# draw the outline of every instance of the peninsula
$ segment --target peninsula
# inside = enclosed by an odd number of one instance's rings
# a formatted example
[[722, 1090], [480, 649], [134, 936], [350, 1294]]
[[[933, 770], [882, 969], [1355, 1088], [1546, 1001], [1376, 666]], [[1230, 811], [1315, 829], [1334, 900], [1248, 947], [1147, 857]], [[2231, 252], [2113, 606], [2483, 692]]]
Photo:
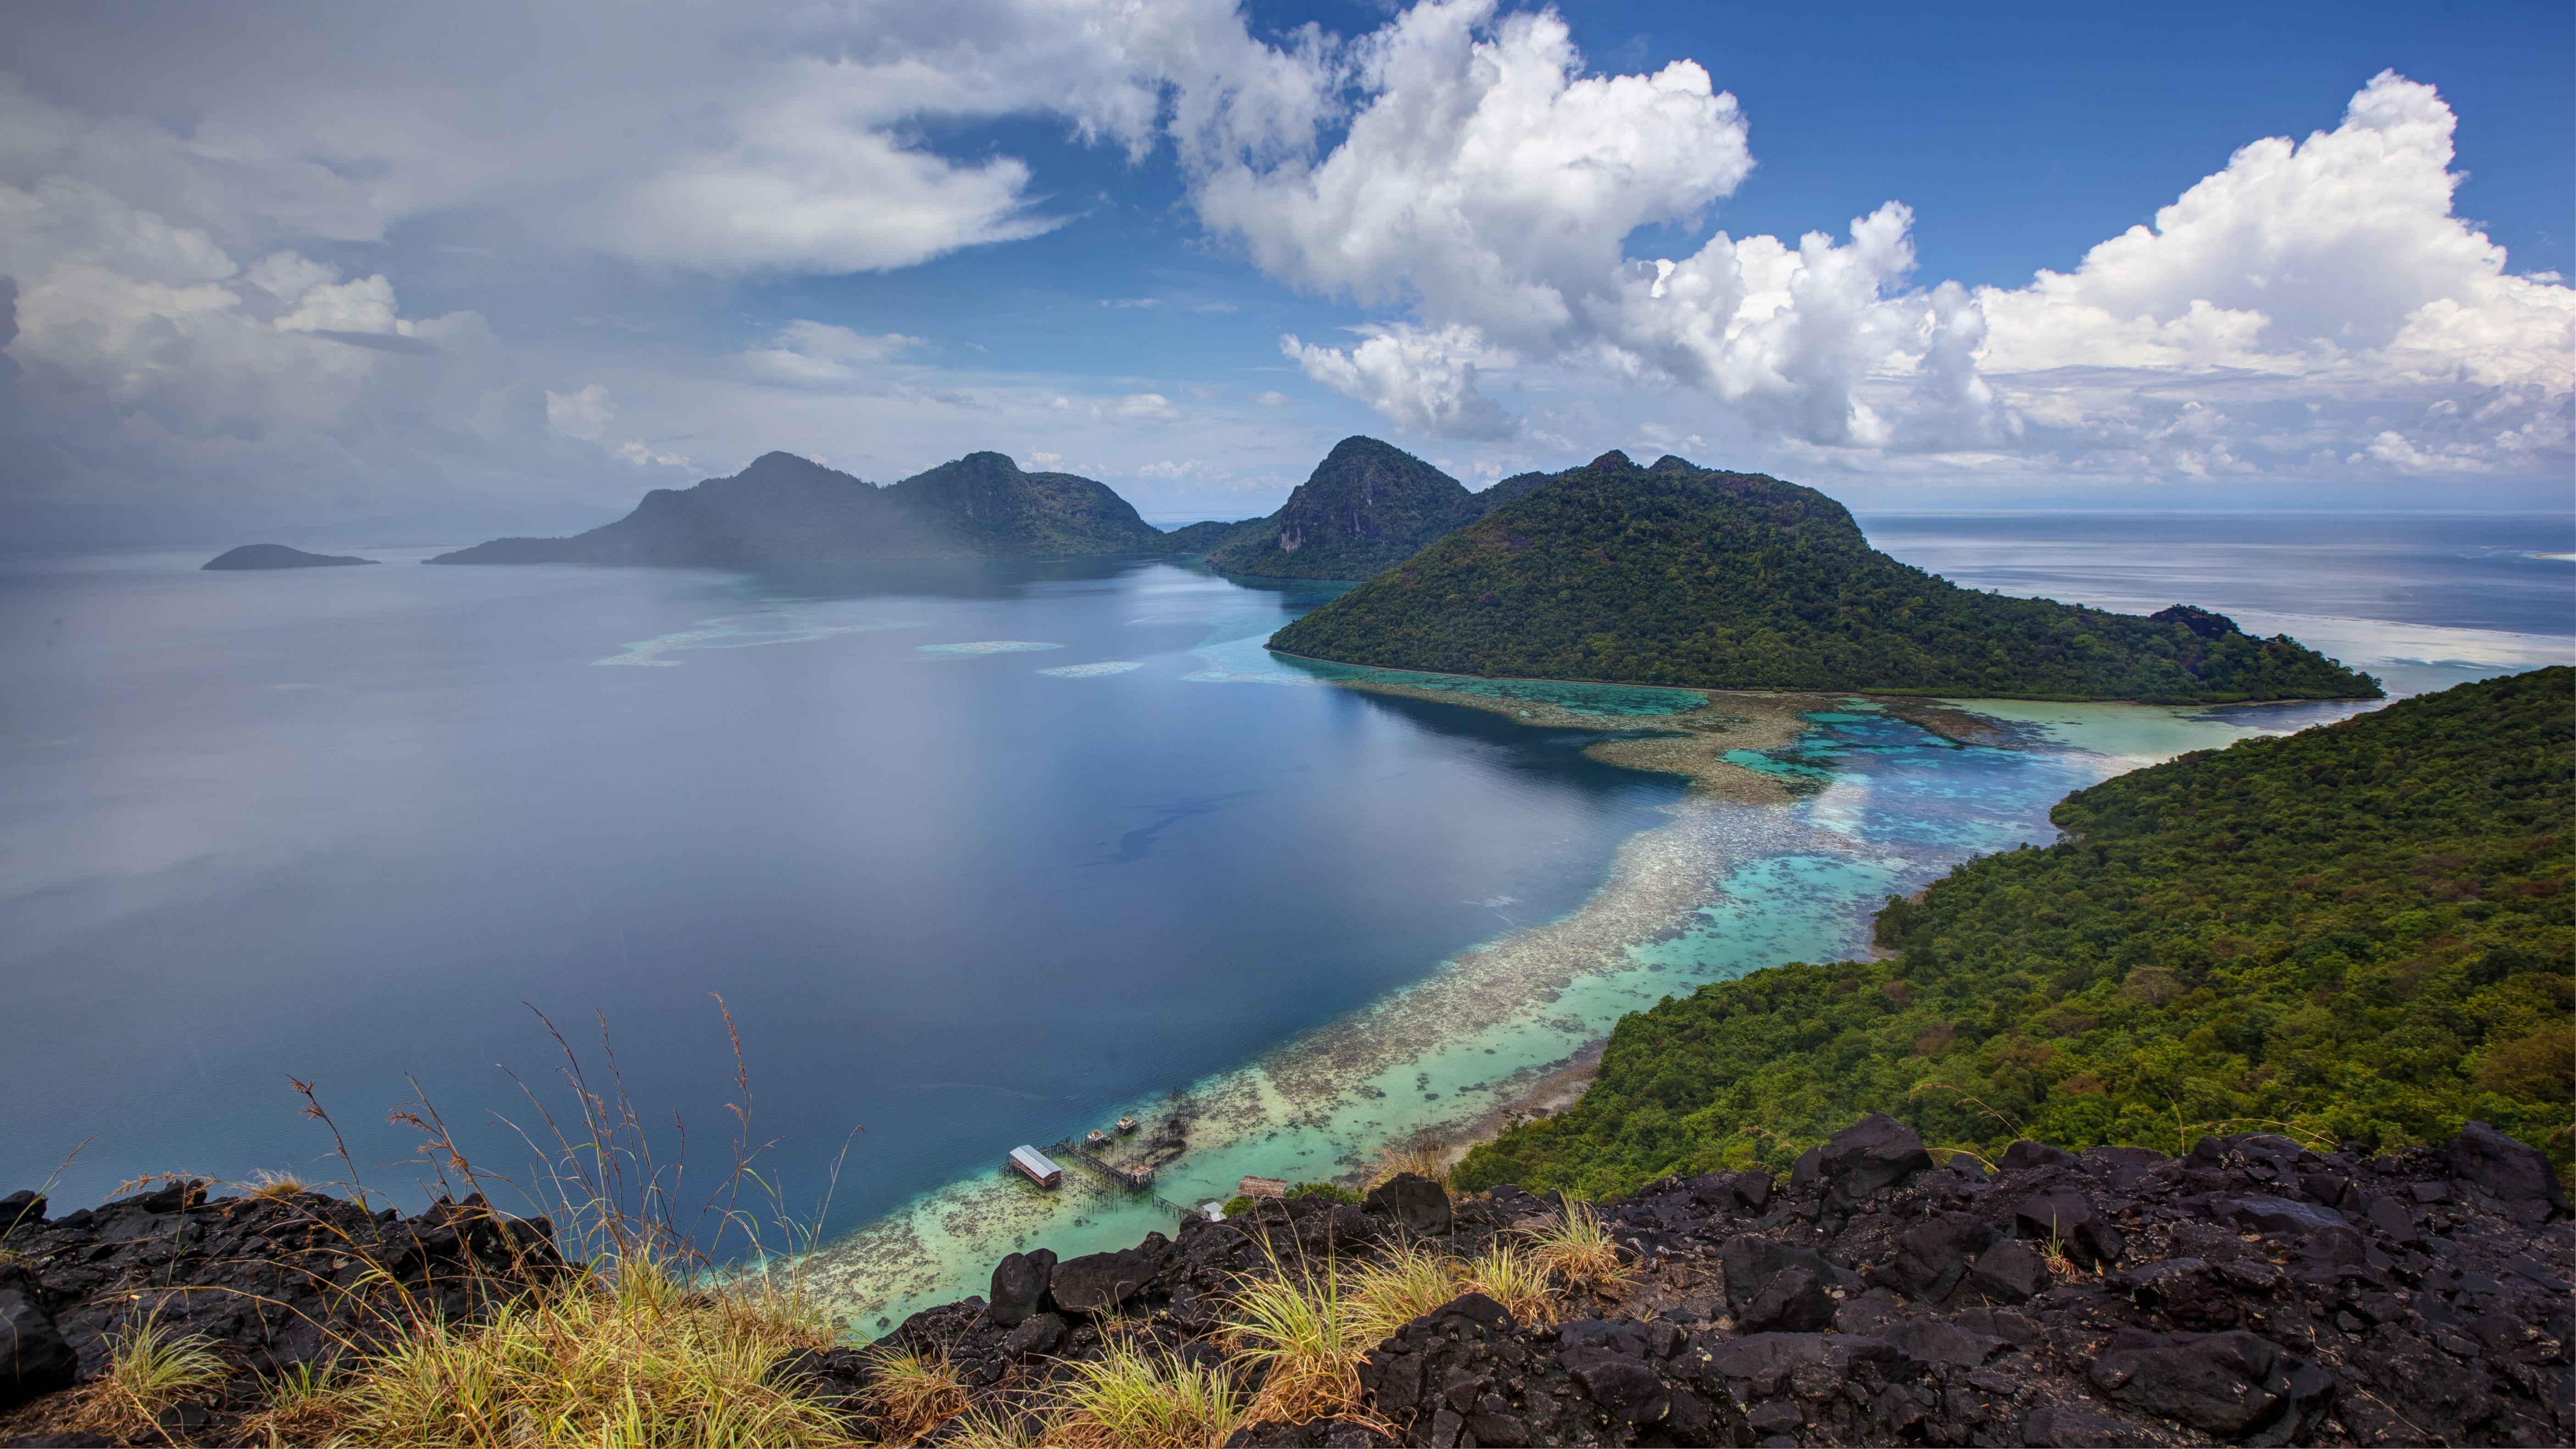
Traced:
[[1645, 468], [1616, 452], [1549, 478], [1511, 481], [1526, 491], [1273, 635], [1274, 651], [1341, 663], [1458, 674], [1731, 689], [1784, 689], [1945, 696], [2200, 703], [2299, 698], [2381, 698], [2379, 683], [2283, 637], [2256, 639], [2219, 614], [2181, 606], [2147, 617], [1967, 590], [1872, 549], [1845, 508], [1820, 492], [1766, 476], [1714, 471], [1668, 456]]

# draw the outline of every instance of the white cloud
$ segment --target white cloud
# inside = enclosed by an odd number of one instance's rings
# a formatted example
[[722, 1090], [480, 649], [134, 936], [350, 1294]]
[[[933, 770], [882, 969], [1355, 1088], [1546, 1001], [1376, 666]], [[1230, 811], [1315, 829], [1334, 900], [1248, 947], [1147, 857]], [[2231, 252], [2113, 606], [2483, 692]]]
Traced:
[[1106, 308], [1125, 309], [1149, 309], [1158, 305], [1159, 299], [1151, 297], [1137, 297], [1135, 298], [1102, 299], [1098, 305]]
[[1174, 421], [1184, 416], [1181, 410], [1166, 397], [1160, 394], [1148, 392], [1126, 395], [1107, 404], [1103, 412], [1106, 417], [1119, 421]]
[[594, 382], [571, 394], [559, 394], [548, 390], [545, 395], [547, 423], [555, 432], [586, 441], [598, 441], [606, 431], [616, 412], [609, 390], [602, 384]]
[[1262, 407], [1277, 408], [1291, 406], [1291, 400], [1285, 395], [1275, 390], [1265, 390], [1255, 396], [1254, 401]]
[[846, 327], [799, 319], [786, 325], [772, 338], [769, 346], [748, 351], [743, 356], [754, 372], [772, 380], [802, 386], [833, 386], [861, 380], [870, 365], [888, 362], [908, 350], [925, 345], [925, 339], [897, 333], [867, 335]]
[[1478, 389], [1479, 362], [1508, 364], [1508, 356], [1490, 353], [1473, 327], [1453, 327], [1432, 331], [1406, 326], [1361, 328], [1367, 339], [1348, 351], [1305, 344], [1293, 334], [1282, 338], [1282, 349], [1310, 378], [1366, 404], [1406, 429], [1466, 440], [1496, 440], [1517, 432], [1519, 421]]

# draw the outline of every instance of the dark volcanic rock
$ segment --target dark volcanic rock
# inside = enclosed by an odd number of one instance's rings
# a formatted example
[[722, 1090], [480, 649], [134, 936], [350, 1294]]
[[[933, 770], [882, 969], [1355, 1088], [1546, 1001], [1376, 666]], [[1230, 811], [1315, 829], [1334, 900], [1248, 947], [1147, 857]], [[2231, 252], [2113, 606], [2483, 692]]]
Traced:
[[1853, 1206], [1933, 1165], [1916, 1131], [1883, 1114], [1873, 1114], [1852, 1127], [1836, 1134], [1824, 1145], [1816, 1167], [1830, 1203]]
[[[2576, 1226], [2540, 1197], [2509, 1200], [2443, 1153], [2321, 1154], [2264, 1133], [2208, 1140], [2180, 1161], [2140, 1149], [2012, 1152], [1996, 1175], [1924, 1167], [1906, 1136], [1874, 1130], [1816, 1152], [1785, 1187], [1755, 1173], [1663, 1178], [1604, 1211], [1604, 1223], [1633, 1258], [1634, 1285], [1622, 1295], [1570, 1299], [1554, 1325], [1519, 1322], [1488, 1298], [1467, 1295], [1397, 1330], [1360, 1367], [1364, 1418], [1247, 1425], [1233, 1441], [1245, 1445], [1371, 1444], [1369, 1422], [1403, 1445], [1943, 1445], [2567, 1443], [2576, 1384]], [[1274, 1248], [1316, 1262], [1374, 1255], [1419, 1235], [1403, 1214], [1429, 1195], [1407, 1185], [1356, 1208], [1315, 1199], [1265, 1204], [1236, 1222], [1183, 1226], [1177, 1241], [1057, 1265], [1057, 1293], [1116, 1301], [1124, 1334], [1203, 1364], [1224, 1356], [1224, 1296]], [[1103, 1351], [1100, 1323], [1038, 1313], [1006, 1329], [974, 1298], [909, 1319], [896, 1339], [945, 1354], [994, 1405]], [[1444, 1200], [1453, 1218], [1439, 1249], [1469, 1256], [1553, 1211], [1551, 1200], [1510, 1188]], [[2074, 1262], [2042, 1260], [2052, 1237]]]
[[2470, 1121], [2451, 1143], [2444, 1156], [2455, 1177], [2483, 1188], [2505, 1202], [2542, 1202], [2562, 1211], [2569, 1207], [2545, 1160], [2537, 1150], [2495, 1131], [2483, 1121]]
[[0, 1289], [0, 1411], [5, 1411], [30, 1398], [72, 1385], [78, 1358], [51, 1318], [27, 1293], [13, 1289]]
[[1452, 1229], [1453, 1215], [1448, 1192], [1438, 1184], [1415, 1174], [1404, 1173], [1375, 1188], [1367, 1196], [1363, 1210], [1389, 1218], [1423, 1237], [1445, 1235]]
[[1028, 1253], [1011, 1253], [997, 1265], [991, 1278], [988, 1313], [996, 1324], [1009, 1329], [1040, 1312], [1049, 1302], [1051, 1278], [1058, 1262], [1053, 1251], [1041, 1248]]
[[106, 1368], [116, 1339], [147, 1316], [173, 1337], [203, 1337], [233, 1374], [212, 1405], [165, 1426], [176, 1439], [221, 1435], [232, 1413], [257, 1403], [263, 1381], [367, 1349], [428, 1316], [468, 1324], [498, 1304], [557, 1279], [565, 1270], [545, 1218], [517, 1219], [493, 1211], [478, 1194], [459, 1203], [441, 1199], [413, 1218], [313, 1192], [209, 1200], [204, 1181], [186, 1180], [47, 1220], [39, 1200], [23, 1199], [1, 1220], [0, 1247], [0, 1317], [22, 1393], [94, 1378]]
[[277, 544], [255, 544], [233, 548], [200, 566], [203, 571], [265, 570], [374, 564], [378, 561], [361, 557], [320, 555]]
[[1138, 1249], [1124, 1249], [1074, 1258], [1055, 1265], [1051, 1281], [1051, 1296], [1057, 1308], [1067, 1313], [1096, 1314], [1110, 1311], [1137, 1295], [1152, 1274], [1153, 1262], [1146, 1252]]

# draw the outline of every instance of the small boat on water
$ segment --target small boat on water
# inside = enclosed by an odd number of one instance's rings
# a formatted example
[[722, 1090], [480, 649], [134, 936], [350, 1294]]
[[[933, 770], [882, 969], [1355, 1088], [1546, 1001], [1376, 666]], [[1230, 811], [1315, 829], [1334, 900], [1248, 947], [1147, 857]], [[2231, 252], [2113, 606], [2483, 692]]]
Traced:
[[1109, 1135], [1098, 1129], [1093, 1129], [1086, 1136], [1086, 1144], [1095, 1149], [1107, 1146], [1110, 1141]]
[[1131, 1134], [1138, 1130], [1139, 1125], [1137, 1119], [1131, 1116], [1119, 1118], [1115, 1125], [1119, 1134], [1124, 1135]]
[[1063, 1170], [1032, 1146], [1023, 1145], [1012, 1149], [1009, 1155], [1010, 1166], [1040, 1187], [1051, 1189], [1059, 1187], [1063, 1180]]

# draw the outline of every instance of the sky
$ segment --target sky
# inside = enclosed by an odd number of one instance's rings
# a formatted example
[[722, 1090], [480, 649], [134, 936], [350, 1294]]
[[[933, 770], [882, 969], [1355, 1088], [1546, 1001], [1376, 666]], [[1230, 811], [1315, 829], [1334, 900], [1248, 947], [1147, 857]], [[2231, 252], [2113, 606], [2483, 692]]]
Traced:
[[2563, 3], [1931, 7], [1094, 0], [578, 5], [24, 4], [0, 12], [0, 541], [196, 538], [355, 519], [431, 533], [574, 528], [780, 448], [886, 483], [978, 448], [1107, 481], [1159, 522], [1268, 512], [1343, 435], [1383, 436], [1476, 486], [1620, 449], [1806, 481], [1861, 508], [2567, 508], [2576, 467], [2576, 13]]

